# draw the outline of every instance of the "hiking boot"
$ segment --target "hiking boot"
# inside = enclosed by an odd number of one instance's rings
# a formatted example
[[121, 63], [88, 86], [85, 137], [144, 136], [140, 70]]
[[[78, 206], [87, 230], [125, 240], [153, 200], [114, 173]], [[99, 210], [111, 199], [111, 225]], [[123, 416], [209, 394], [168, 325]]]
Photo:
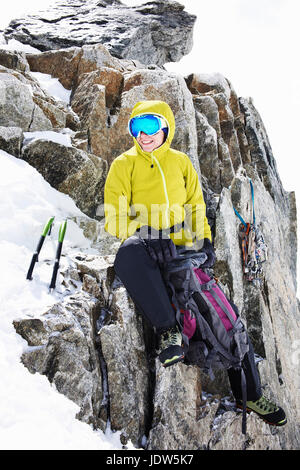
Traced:
[[159, 358], [164, 367], [168, 367], [184, 359], [184, 350], [182, 346], [182, 336], [180, 331], [177, 325], [176, 326], [168, 330], [161, 335], [160, 342], [160, 351]]
[[[247, 408], [247, 412], [253, 411], [268, 424], [276, 426], [281, 426], [286, 425], [287, 421], [284, 410], [280, 407], [273, 403], [262, 395], [258, 400], [254, 401], [247, 401], [246, 404]], [[238, 408], [242, 408], [242, 403], [239, 399], [236, 404]]]

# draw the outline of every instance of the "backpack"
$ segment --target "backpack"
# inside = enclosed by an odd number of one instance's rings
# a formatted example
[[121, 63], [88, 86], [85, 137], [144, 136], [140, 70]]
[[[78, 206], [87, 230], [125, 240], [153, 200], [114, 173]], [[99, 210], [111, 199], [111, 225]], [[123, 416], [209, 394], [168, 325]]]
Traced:
[[162, 273], [172, 305], [176, 313], [176, 319], [181, 329], [185, 354], [184, 362], [188, 365], [197, 365], [210, 375], [211, 379], [215, 378], [211, 369], [228, 369], [232, 367], [241, 370], [241, 383], [243, 403], [243, 412], [242, 433], [246, 434], [246, 379], [242, 364], [245, 355], [249, 349], [248, 336], [236, 306], [228, 300], [221, 287], [219, 282], [200, 268], [206, 257], [204, 253], [198, 252], [181, 247], [177, 247], [178, 257], [165, 265]]
[[262, 265], [267, 259], [267, 246], [260, 228], [255, 219], [254, 200], [254, 191], [251, 179], [249, 177], [251, 192], [253, 216], [253, 223], [246, 223], [238, 211], [234, 208], [235, 213], [241, 222], [239, 233], [241, 244], [243, 272], [245, 279], [257, 286], [261, 285], [263, 277], [263, 269]]

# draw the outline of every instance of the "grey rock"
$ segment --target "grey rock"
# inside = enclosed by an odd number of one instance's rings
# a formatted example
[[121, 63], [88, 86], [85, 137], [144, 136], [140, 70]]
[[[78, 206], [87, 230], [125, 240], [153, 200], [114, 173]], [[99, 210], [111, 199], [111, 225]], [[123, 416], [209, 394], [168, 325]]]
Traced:
[[230, 149], [221, 136], [218, 142], [218, 151], [219, 163], [218, 167], [220, 172], [221, 187], [229, 187], [231, 184], [235, 174], [235, 172], [231, 157]]
[[231, 108], [230, 97], [228, 98], [225, 93], [214, 93], [214, 99], [218, 107], [219, 112], [219, 116], [221, 131], [222, 138], [224, 142], [228, 147], [233, 168], [236, 172], [242, 163], [238, 139], [237, 134], [235, 127], [234, 115]]
[[73, 47], [35, 54], [25, 54], [32, 72], [38, 72], [50, 74], [54, 77], [58, 78], [65, 88], [75, 90], [81, 79], [80, 77], [86, 73], [97, 71], [100, 69], [107, 68], [120, 72], [129, 72], [138, 68], [145, 68], [145, 65], [141, 64], [136, 60], [119, 59], [111, 55], [106, 47], [101, 44], [85, 45], [81, 47]]
[[263, 181], [265, 186], [274, 199], [280, 201], [284, 195], [284, 190], [279, 176], [275, 159], [273, 155], [272, 148], [263, 122], [253, 103], [253, 99], [240, 98], [239, 101], [242, 111], [245, 117], [245, 131], [249, 147], [252, 162]]
[[192, 73], [185, 78], [188, 86], [192, 94], [198, 95], [207, 94], [212, 94], [212, 96], [217, 93], [223, 93], [228, 101], [231, 95], [231, 86], [229, 81], [224, 76], [219, 73], [211, 74], [197, 73]]
[[206, 116], [198, 111], [197, 105], [194, 102], [196, 111], [197, 140], [198, 142], [198, 156], [202, 175], [208, 179], [211, 189], [216, 192], [220, 192], [222, 187], [221, 184], [220, 162], [218, 156], [218, 139], [216, 130], [209, 124]]
[[[78, 118], [66, 103], [56, 100], [45, 91], [31, 72], [24, 53], [12, 52], [0, 49], [0, 72], [3, 113], [3, 124], [7, 125], [15, 119], [15, 125], [20, 125], [24, 131], [30, 131], [49, 130], [53, 128], [62, 128], [69, 127], [72, 129], [76, 129]], [[7, 107], [8, 114], [4, 119], [5, 108]]]
[[8, 68], [18, 70], [22, 72], [29, 72], [29, 65], [26, 59], [26, 54], [22, 52], [6, 50], [5, 49], [1, 49], [1, 44], [0, 46], [0, 64]]
[[74, 222], [83, 230], [83, 235], [90, 240], [91, 240], [93, 248], [97, 249], [99, 254], [104, 256], [106, 255], [113, 256], [116, 254], [122, 241], [114, 237], [113, 237], [104, 230], [105, 219], [104, 216], [104, 209], [103, 205], [99, 205], [97, 209], [96, 215], [98, 220], [91, 218], [83, 216], [77, 216], [73, 218]]
[[119, 58], [136, 59], [145, 64], [163, 64], [167, 62], [178, 61], [192, 49], [192, 31], [196, 17], [184, 11], [184, 6], [174, 1], [155, 1], [131, 8], [126, 6], [119, 1], [111, 0], [86, 2], [82, 0], [68, 0], [64, 2], [57, 1], [55, 5], [46, 11], [13, 20], [5, 30], [5, 39], [14, 38], [23, 43], [28, 44], [42, 51], [99, 43], [105, 45], [112, 55]]
[[193, 96], [193, 100], [194, 104], [196, 110], [205, 116], [209, 125], [214, 129], [219, 139], [221, 136], [221, 130], [219, 118], [219, 113], [217, 104], [212, 96], [208, 94], [199, 95], [198, 94]]
[[206, 177], [209, 185], [212, 190], [220, 194], [222, 187], [229, 187], [236, 172], [243, 163], [247, 163], [251, 161], [248, 149], [248, 143], [245, 132], [244, 119], [236, 94], [230, 82], [220, 74], [192, 74], [185, 78], [188, 87], [193, 96], [193, 100], [197, 118], [198, 154], [202, 174]]
[[31, 373], [39, 373], [47, 376], [50, 382], [56, 385], [57, 390], [79, 405], [80, 410], [76, 418], [100, 428], [105, 429], [107, 415], [102, 404], [102, 389], [100, 364], [98, 352], [96, 347], [95, 332], [93, 326], [97, 316], [98, 304], [96, 299], [83, 292], [69, 297], [66, 302], [54, 305], [50, 310], [42, 314], [40, 318], [17, 320], [13, 322], [16, 330], [28, 343], [28, 347], [22, 355], [21, 360]]
[[106, 162], [99, 157], [74, 148], [65, 146], [54, 142], [41, 139], [36, 139], [23, 147], [21, 158], [38, 170], [49, 184], [60, 191], [69, 195], [75, 202], [82, 211], [90, 217], [95, 217], [98, 205], [103, 203], [103, 191], [107, 170]]
[[135, 445], [139, 447], [142, 437], [146, 432], [146, 424], [149, 418], [150, 409], [148, 401], [149, 397], [148, 393], [150, 376], [145, 347], [141, 317], [135, 314], [132, 301], [128, 297], [123, 286], [113, 294], [112, 303], [112, 315], [117, 321], [112, 324], [103, 326], [99, 333], [103, 356], [108, 370], [108, 383], [110, 406], [110, 419], [112, 428], [116, 430], [124, 429], [126, 434]]
[[20, 79], [21, 75], [17, 75], [17, 77], [7, 69], [0, 66], [0, 125], [7, 127], [19, 127], [24, 131], [50, 130], [52, 127], [51, 123], [39, 106], [34, 103], [32, 89], [30, 85], [25, 79]]
[[0, 148], [8, 153], [17, 157], [21, 156], [20, 155], [22, 142], [23, 142], [23, 132], [21, 128], [17, 127], [0, 127]]

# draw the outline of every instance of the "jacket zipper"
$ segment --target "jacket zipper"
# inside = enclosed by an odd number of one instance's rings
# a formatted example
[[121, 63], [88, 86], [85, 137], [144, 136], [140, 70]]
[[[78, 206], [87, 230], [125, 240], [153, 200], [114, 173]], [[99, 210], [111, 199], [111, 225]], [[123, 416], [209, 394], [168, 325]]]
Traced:
[[151, 159], [152, 157], [155, 161], [161, 174], [163, 183], [164, 190], [166, 201], [166, 210], [165, 214], [166, 222], [166, 227], [168, 227], [168, 218], [169, 204], [169, 200], [167, 190], [166, 182], [164, 174], [160, 165], [157, 159], [154, 155], [155, 154], [151, 153]]

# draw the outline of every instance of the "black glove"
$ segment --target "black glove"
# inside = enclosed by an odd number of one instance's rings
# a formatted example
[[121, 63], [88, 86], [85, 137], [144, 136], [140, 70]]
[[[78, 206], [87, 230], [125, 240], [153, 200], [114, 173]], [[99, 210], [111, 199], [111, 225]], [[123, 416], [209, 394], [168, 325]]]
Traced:
[[146, 244], [148, 248], [149, 253], [152, 259], [160, 265], [163, 265], [169, 262], [173, 259], [177, 257], [176, 246], [170, 238], [163, 238], [160, 232], [150, 227], [143, 226], [137, 233], [138, 236], [143, 239]]
[[206, 261], [201, 265], [201, 268], [209, 268], [213, 266], [216, 260], [216, 256], [215, 253], [214, 248], [211, 242], [208, 238], [203, 239], [205, 240], [200, 240], [195, 243], [196, 249], [200, 252], [204, 253], [208, 256], [207, 257]]

